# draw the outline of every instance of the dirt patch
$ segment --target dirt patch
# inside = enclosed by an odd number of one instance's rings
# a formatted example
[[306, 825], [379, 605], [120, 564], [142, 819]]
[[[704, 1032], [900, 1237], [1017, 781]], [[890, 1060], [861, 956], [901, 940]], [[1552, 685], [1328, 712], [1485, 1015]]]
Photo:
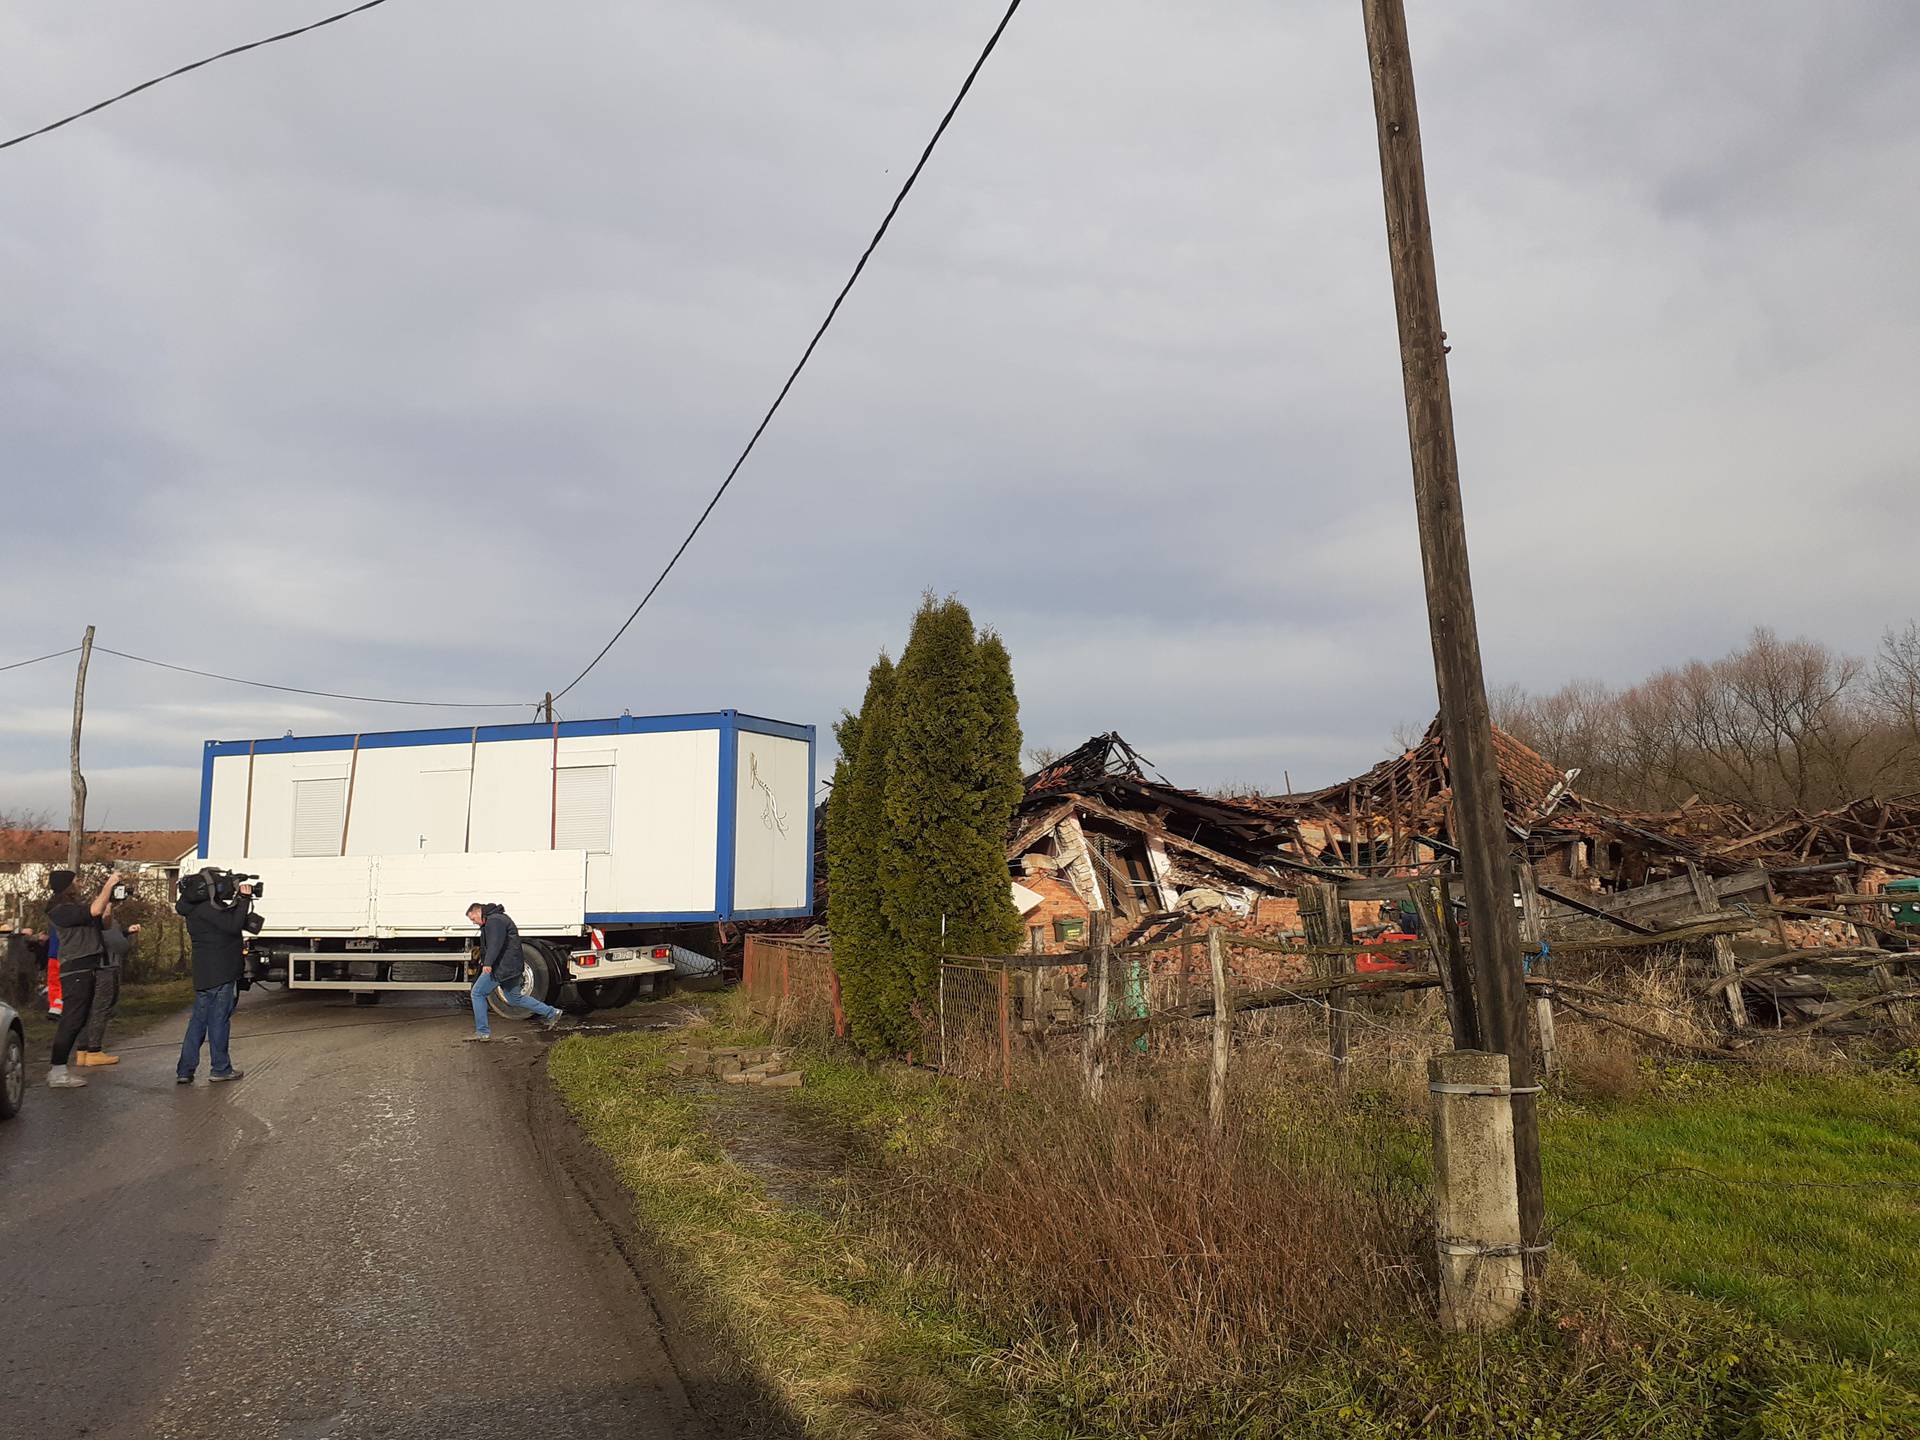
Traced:
[[770, 1196], [781, 1204], [823, 1212], [839, 1208], [856, 1155], [846, 1134], [799, 1104], [786, 1092], [700, 1080], [684, 1081], [682, 1092], [700, 1107], [703, 1123], [731, 1160], [761, 1180]]
[[[692, 1407], [714, 1439], [801, 1440], [804, 1428], [776, 1396], [760, 1384], [717, 1329], [705, 1320], [693, 1298], [683, 1294], [635, 1218], [632, 1200], [607, 1156], [586, 1140], [546, 1076], [544, 1045], [535, 1054], [510, 1066], [524, 1078], [527, 1120], [541, 1158], [555, 1175], [555, 1193], [583, 1202], [586, 1213], [571, 1223], [595, 1229], [611, 1263], [624, 1264], [632, 1273]], [[629, 1007], [609, 1029], [671, 1028], [686, 1024], [691, 1012], [668, 1003]]]

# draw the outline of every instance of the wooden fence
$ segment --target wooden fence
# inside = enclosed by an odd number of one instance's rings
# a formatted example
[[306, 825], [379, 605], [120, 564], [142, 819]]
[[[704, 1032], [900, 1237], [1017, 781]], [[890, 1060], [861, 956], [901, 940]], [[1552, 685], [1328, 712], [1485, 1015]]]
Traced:
[[[1437, 1024], [1439, 1007], [1412, 1027], [1407, 1009], [1422, 992], [1439, 991], [1454, 1048], [1476, 1048], [1469, 942], [1455, 922], [1445, 876], [1304, 886], [1301, 895], [1302, 939], [1278, 940], [1192, 925], [1147, 943], [1114, 946], [1106, 913], [1094, 914], [1088, 946], [1070, 953], [941, 957], [934, 1012], [921, 1016], [927, 1039], [918, 1057], [953, 1075], [1011, 1087], [1016, 1073], [1048, 1058], [1076, 1060], [1087, 1091], [1099, 1095], [1110, 1066], [1130, 1056], [1207, 1055], [1216, 1111], [1221, 1107], [1236, 1034], [1274, 1034], [1253, 1017], [1300, 1006], [1310, 1010], [1334, 1085], [1344, 1085], [1354, 1027], [1412, 1030]], [[1600, 914], [1603, 907], [1538, 884], [1524, 866], [1518, 879], [1536, 1045], [1546, 1074], [1556, 1069], [1555, 1009], [1712, 1058], [1735, 1058], [1762, 1040], [1799, 1038], [1866, 1013], [1920, 1000], [1920, 988], [1895, 978], [1904, 957], [1869, 945], [1786, 951], [1739, 965], [1730, 938], [1794, 907], [1749, 902], [1744, 876], [1723, 883], [1722, 891], [1741, 891], [1737, 906], [1696, 875], [1651, 897], [1667, 907], [1666, 929]], [[789, 1030], [844, 1037], [846, 1026], [830, 950], [822, 945], [754, 937], [748, 941], [743, 987], [758, 1008]], [[1631, 1018], [1635, 1000], [1564, 974], [1568, 957], [1603, 955], [1620, 961], [1662, 950], [1696, 955], [1691, 1003], [1722, 1009], [1718, 1034], [1701, 1013], [1711, 1044], [1653, 1032]], [[1748, 1017], [1740, 987], [1782, 967], [1806, 962], [1876, 983], [1873, 992], [1805, 1023], [1760, 1028]], [[1425, 939], [1392, 942], [1355, 940], [1344, 901], [1392, 898], [1410, 896]], [[1574, 939], [1554, 921], [1580, 909], [1603, 921], [1601, 931]], [[1891, 933], [1853, 916], [1863, 934]]]
[[778, 937], [748, 936], [745, 943], [741, 987], [755, 1009], [768, 1016], [778, 1028], [841, 1038], [847, 1034], [838, 978], [828, 946]]

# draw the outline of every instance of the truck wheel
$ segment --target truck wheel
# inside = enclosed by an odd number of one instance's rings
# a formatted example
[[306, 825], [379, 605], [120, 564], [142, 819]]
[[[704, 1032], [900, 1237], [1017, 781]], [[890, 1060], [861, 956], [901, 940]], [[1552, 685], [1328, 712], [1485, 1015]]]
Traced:
[[353, 1004], [357, 1006], [369, 1006], [379, 1004], [381, 997], [380, 992], [353, 992], [352, 997]]
[[[520, 985], [521, 993], [551, 1004], [561, 984], [552, 952], [542, 942], [522, 939], [522, 950], [524, 969]], [[488, 995], [488, 1004], [493, 1013], [502, 1017], [517, 1015], [524, 1018], [528, 1013], [509, 1006], [497, 990]]]
[[21, 1030], [10, 1024], [0, 1042], [0, 1120], [11, 1118], [17, 1114], [23, 1102], [25, 1090], [25, 1051]]
[[601, 987], [590, 983], [572, 982], [561, 987], [559, 998], [555, 1003], [567, 1014], [581, 1016], [591, 1013], [600, 1002], [595, 997], [595, 992]]
[[588, 996], [593, 1007], [604, 1009], [617, 1009], [632, 1003], [638, 993], [642, 977], [630, 975], [606, 981], [590, 982], [580, 987]]

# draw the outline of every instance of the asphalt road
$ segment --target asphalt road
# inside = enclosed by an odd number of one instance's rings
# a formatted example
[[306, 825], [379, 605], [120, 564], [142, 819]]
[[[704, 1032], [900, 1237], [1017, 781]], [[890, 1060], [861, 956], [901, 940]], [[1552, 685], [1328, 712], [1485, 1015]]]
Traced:
[[232, 1047], [243, 1081], [176, 1087], [172, 1063], [181, 1026], [173, 1021], [118, 1045], [120, 1066], [90, 1071], [85, 1091], [30, 1090], [22, 1115], [0, 1127], [0, 1313], [6, 1324], [0, 1375], [0, 1436], [314, 1440], [356, 1437], [703, 1437], [736, 1432], [696, 1407], [661, 1300], [608, 1198], [542, 1080], [538, 1062], [549, 1040], [522, 1021], [494, 1021], [494, 1044], [460, 1044], [471, 1023], [440, 997], [397, 996], [374, 1008], [256, 991], [242, 998]]

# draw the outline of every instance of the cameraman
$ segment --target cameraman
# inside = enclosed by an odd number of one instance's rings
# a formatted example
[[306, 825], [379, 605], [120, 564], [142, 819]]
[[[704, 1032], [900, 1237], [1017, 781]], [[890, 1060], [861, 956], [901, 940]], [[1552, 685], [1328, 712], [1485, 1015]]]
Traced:
[[113, 890], [122, 880], [118, 872], [110, 873], [90, 903], [75, 891], [77, 877], [74, 871], [58, 870], [51, 873], [50, 938], [56, 944], [63, 973], [64, 1006], [53, 1042], [48, 1083], [51, 1088], [83, 1088], [88, 1082], [69, 1072], [68, 1061], [75, 1041], [88, 1020], [97, 974], [108, 961], [102, 937], [103, 919], [110, 909]]
[[222, 903], [217, 882], [206, 887], [203, 900], [191, 901], [183, 897], [174, 908], [185, 920], [193, 956], [194, 1004], [176, 1067], [176, 1084], [192, 1084], [204, 1041], [209, 1053], [211, 1082], [226, 1082], [241, 1079], [243, 1072], [233, 1067], [229, 1053], [230, 1020], [237, 1003], [238, 982], [243, 971], [244, 938], [254, 887], [241, 883], [228, 903]]

